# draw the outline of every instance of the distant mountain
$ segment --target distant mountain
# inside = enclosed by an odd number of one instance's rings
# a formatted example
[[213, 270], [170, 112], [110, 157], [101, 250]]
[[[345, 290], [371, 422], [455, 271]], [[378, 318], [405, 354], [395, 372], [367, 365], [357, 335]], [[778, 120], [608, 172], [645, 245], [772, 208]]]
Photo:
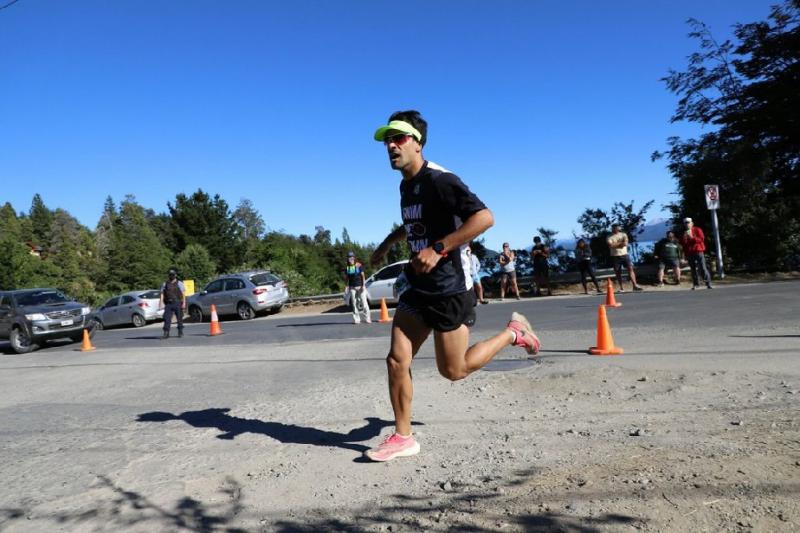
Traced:
[[[663, 219], [656, 219], [642, 226], [643, 232], [638, 234], [636, 238], [637, 242], [644, 243], [657, 241], [664, 237], [667, 231], [672, 228], [672, 224], [671, 220]], [[566, 250], [570, 250], [575, 249], [576, 239], [556, 239], [556, 246], [562, 247]], [[530, 250], [531, 246], [526, 249]]]

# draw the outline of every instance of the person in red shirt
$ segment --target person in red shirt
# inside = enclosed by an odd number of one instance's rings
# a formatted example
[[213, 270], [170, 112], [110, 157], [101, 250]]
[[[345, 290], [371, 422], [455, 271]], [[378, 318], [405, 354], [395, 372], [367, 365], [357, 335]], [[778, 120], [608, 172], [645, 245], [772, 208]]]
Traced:
[[698, 269], [702, 273], [705, 283], [708, 289], [712, 289], [711, 279], [710, 274], [707, 268], [704, 254], [705, 250], [705, 239], [703, 231], [698, 227], [694, 226], [692, 219], [688, 217], [683, 220], [686, 229], [681, 239], [684, 254], [689, 264], [693, 281], [692, 291], [699, 287], [699, 277]]

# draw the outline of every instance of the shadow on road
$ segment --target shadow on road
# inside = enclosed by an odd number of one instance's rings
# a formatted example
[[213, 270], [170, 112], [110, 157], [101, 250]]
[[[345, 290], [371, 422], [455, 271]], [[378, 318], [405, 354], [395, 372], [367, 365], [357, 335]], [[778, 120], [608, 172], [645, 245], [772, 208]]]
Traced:
[[[383, 428], [394, 425], [394, 422], [372, 417], [365, 418], [367, 425], [350, 430], [347, 434], [278, 422], [267, 422], [259, 420], [241, 418], [229, 415], [230, 408], [211, 408], [199, 411], [187, 411], [177, 415], [166, 412], [151, 412], [138, 415], [137, 422], [165, 422], [173, 420], [180, 420], [196, 428], [216, 428], [223, 432], [216, 438], [230, 440], [245, 433], [262, 434], [286, 444], [301, 444], [330, 447], [337, 447], [363, 453], [368, 447], [357, 443], [377, 437]], [[414, 421], [413, 425], [425, 425]]]
[[[486, 489], [465, 490], [466, 486], [454, 483], [455, 491], [436, 495], [414, 496], [403, 494], [386, 495], [380, 503], [352, 509], [348, 506], [337, 510], [314, 510], [295, 519], [260, 520], [261, 529], [286, 533], [316, 533], [320, 531], [371, 531], [380, 527], [392, 530], [443, 530], [489, 533], [516, 526], [527, 533], [559, 531], [570, 533], [594, 533], [614, 528], [640, 526], [647, 524], [647, 519], [612, 513], [590, 516], [579, 514], [566, 515], [551, 511], [531, 512], [516, 515], [500, 510], [510, 502], [508, 497]], [[28, 530], [34, 525], [43, 530], [104, 530], [183, 531], [239, 533], [256, 530], [247, 526], [262, 514], [255, 514], [244, 502], [246, 487], [231, 477], [226, 478], [219, 489], [220, 497], [204, 502], [186, 495], [167, 505], [153, 500], [144, 494], [121, 486], [101, 474], [93, 486], [93, 490], [105, 492], [104, 497], [95, 499], [92, 506], [51, 512], [21, 507], [0, 508], [0, 528], [25, 525]], [[525, 471], [512, 480], [501, 481], [500, 486], [511, 487], [525, 484], [535, 477], [535, 472]]]
[[177, 501], [171, 509], [157, 504], [142, 494], [121, 488], [105, 476], [98, 476], [97, 489], [104, 488], [112, 493], [93, 508], [74, 512], [60, 511], [53, 514], [41, 515], [22, 508], [10, 508], [0, 509], [0, 530], [6, 524], [10, 524], [16, 521], [24, 521], [29, 529], [31, 522], [52, 523], [50, 530], [62, 530], [68, 526], [83, 530], [99, 530], [94, 527], [102, 525], [103, 530], [125, 530], [133, 526], [143, 526], [147, 524], [150, 528], [142, 530], [159, 531], [186, 530], [207, 533], [213, 532], [243, 533], [247, 530], [228, 526], [244, 510], [241, 501], [241, 485], [229, 477], [221, 491], [224, 496], [219, 503], [207, 504], [187, 496]]

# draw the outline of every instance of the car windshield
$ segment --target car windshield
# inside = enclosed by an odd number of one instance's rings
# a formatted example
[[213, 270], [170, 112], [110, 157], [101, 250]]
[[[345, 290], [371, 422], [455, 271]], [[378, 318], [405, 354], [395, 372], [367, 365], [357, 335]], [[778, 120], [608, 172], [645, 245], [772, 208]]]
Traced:
[[143, 293], [141, 293], [137, 296], [142, 299], [159, 299], [160, 295], [159, 291], [155, 290], [151, 290]]
[[46, 291], [35, 291], [16, 294], [15, 297], [18, 306], [31, 306], [51, 304], [69, 302], [70, 300], [61, 292], [53, 290]]
[[277, 283], [281, 281], [278, 277], [270, 273], [259, 273], [261, 274], [256, 274], [250, 277], [250, 280], [254, 285], [259, 286], [273, 284]]

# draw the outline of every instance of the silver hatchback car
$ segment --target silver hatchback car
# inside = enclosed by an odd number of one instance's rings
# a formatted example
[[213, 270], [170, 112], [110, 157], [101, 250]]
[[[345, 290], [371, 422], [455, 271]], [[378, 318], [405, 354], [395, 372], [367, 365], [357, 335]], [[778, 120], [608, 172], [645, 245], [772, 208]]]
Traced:
[[132, 324], [136, 327], [142, 327], [148, 322], [163, 318], [163, 309], [159, 309], [160, 294], [159, 290], [143, 290], [141, 291], [133, 291], [112, 297], [93, 313], [90, 319], [93, 320], [97, 329], [114, 326]]
[[205, 286], [204, 290], [187, 298], [187, 308], [192, 321], [200, 322], [211, 315], [211, 304], [215, 305], [218, 315], [237, 314], [241, 320], [248, 320], [254, 318], [257, 312], [270, 310], [278, 312], [289, 299], [289, 293], [287, 284], [277, 276], [269, 272], [263, 271], [254, 271], [226, 275], [219, 277]]

